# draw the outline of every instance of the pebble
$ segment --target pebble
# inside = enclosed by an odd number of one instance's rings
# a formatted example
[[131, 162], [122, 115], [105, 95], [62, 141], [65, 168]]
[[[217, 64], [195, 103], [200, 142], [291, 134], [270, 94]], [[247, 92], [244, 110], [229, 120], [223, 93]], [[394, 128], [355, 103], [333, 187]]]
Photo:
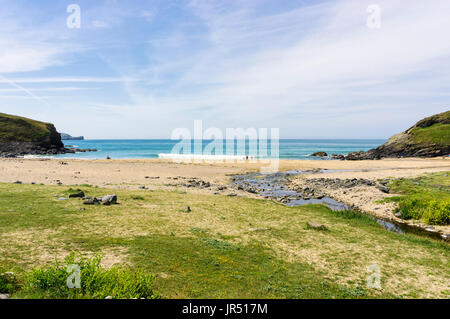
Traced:
[[69, 198], [84, 198], [85, 196], [84, 192], [83, 191], [79, 191], [81, 192], [71, 194], [70, 193]]
[[307, 225], [308, 228], [316, 230], [327, 230], [327, 227], [325, 225], [313, 222], [308, 222]]

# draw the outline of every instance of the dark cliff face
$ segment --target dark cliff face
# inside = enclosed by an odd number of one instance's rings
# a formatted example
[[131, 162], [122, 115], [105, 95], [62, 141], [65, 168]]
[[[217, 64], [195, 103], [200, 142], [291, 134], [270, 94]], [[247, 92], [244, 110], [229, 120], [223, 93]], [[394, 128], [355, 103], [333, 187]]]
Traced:
[[60, 136], [53, 124], [46, 123], [12, 115], [0, 113], [0, 156], [5, 157], [12, 157], [31, 154], [42, 155], [64, 153], [65, 149]]
[[61, 140], [61, 135], [56, 130], [56, 129], [53, 124], [48, 123], [47, 126], [49, 133], [41, 143], [41, 145], [46, 146], [50, 148], [62, 148], [65, 146], [64, 145]]

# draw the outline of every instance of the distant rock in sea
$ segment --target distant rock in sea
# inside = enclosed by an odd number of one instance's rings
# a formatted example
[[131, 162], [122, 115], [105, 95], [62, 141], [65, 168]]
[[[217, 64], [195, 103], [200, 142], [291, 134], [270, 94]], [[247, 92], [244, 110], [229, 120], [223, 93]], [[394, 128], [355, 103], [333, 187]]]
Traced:
[[321, 151], [317, 152], [316, 152], [310, 155], [310, 156], [325, 157], [329, 155], [325, 152]]
[[60, 133], [62, 141], [63, 140], [84, 140], [84, 136], [82, 136], [74, 137], [66, 133]]
[[410, 128], [403, 132], [393, 136], [384, 144], [375, 149], [372, 149], [367, 152], [356, 152], [348, 154], [345, 159], [350, 160], [373, 159], [389, 158], [408, 157], [427, 157], [448, 156], [450, 153], [450, 111], [446, 111], [423, 119]]

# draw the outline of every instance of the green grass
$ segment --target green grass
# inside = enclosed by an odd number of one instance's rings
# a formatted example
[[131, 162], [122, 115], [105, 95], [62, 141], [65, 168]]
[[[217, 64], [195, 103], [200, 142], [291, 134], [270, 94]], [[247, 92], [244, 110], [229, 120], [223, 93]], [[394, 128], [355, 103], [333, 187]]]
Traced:
[[450, 145], [450, 111], [439, 113], [421, 120], [412, 128], [409, 131], [411, 141], [418, 144], [427, 145], [437, 145], [448, 148]]
[[79, 257], [75, 253], [71, 253], [65, 259], [63, 263], [57, 261], [52, 265], [42, 267], [33, 269], [23, 274], [21, 279], [17, 279], [17, 274], [13, 276], [14, 282], [9, 292], [14, 293], [16, 298], [53, 299], [103, 299], [107, 297], [115, 299], [131, 299], [136, 298], [154, 299], [159, 296], [153, 291], [154, 276], [145, 271], [132, 269], [128, 267], [113, 267], [109, 269], [105, 269], [100, 265], [101, 257], [97, 256], [91, 258]]
[[410, 219], [421, 220], [427, 224], [438, 225], [446, 225], [450, 224], [450, 181], [449, 172], [441, 172], [411, 179], [399, 179], [392, 182], [390, 186], [391, 193], [396, 193], [404, 195], [387, 198], [386, 201], [396, 202], [398, 205], [397, 211], [401, 212], [402, 219]]
[[[9, 286], [13, 298], [103, 298], [106, 294], [125, 299], [143, 295], [127, 293], [138, 289], [136, 278], [148, 278], [147, 297], [158, 296], [165, 298], [364, 298], [427, 297], [448, 298], [450, 248], [447, 243], [413, 235], [400, 235], [386, 231], [371, 218], [354, 212], [334, 212], [321, 205], [310, 205], [302, 207], [287, 207], [270, 201], [246, 198], [159, 191], [137, 191], [115, 190], [86, 186], [52, 186], [16, 184], [0, 184], [0, 269], [14, 271], [22, 279], [19, 286]], [[102, 264], [94, 262], [100, 274], [113, 270], [99, 279], [105, 290], [89, 286], [80, 292], [60, 289], [67, 264], [63, 259], [73, 251], [79, 256], [103, 255]], [[85, 206], [80, 199], [58, 200], [61, 195], [80, 189], [92, 197], [116, 193], [120, 204], [109, 206]], [[373, 264], [380, 265], [382, 289], [371, 289], [366, 286], [367, 267]], [[307, 221], [325, 225], [329, 231], [320, 232], [305, 228]], [[110, 285], [111, 280], [121, 282], [118, 288]], [[193, 208], [189, 214], [183, 211], [185, 205]]]
[[413, 128], [410, 132], [415, 143], [426, 144], [436, 144], [442, 146], [450, 146], [450, 124], [436, 124], [425, 128], [417, 127]]
[[11, 141], [33, 142], [42, 140], [44, 138], [50, 133], [49, 127], [51, 124], [17, 116], [1, 113], [0, 114], [0, 142]]

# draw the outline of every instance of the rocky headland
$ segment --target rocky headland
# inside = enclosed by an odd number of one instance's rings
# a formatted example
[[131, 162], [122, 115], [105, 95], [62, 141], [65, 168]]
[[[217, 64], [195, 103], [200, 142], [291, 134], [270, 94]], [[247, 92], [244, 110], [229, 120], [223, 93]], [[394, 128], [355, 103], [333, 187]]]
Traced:
[[42, 122], [18, 116], [0, 113], [0, 157], [18, 157], [26, 155], [51, 155], [68, 153], [72, 153], [84, 150], [66, 148], [62, 142], [60, 133], [58, 133], [54, 125], [50, 123]]
[[405, 131], [393, 136], [384, 144], [375, 149], [372, 149], [367, 152], [362, 151], [350, 153], [346, 155], [336, 154], [331, 155], [333, 159], [348, 160], [357, 160], [389, 158], [416, 157], [427, 158], [441, 156], [446, 156], [450, 154], [450, 111], [446, 111], [423, 119]]

